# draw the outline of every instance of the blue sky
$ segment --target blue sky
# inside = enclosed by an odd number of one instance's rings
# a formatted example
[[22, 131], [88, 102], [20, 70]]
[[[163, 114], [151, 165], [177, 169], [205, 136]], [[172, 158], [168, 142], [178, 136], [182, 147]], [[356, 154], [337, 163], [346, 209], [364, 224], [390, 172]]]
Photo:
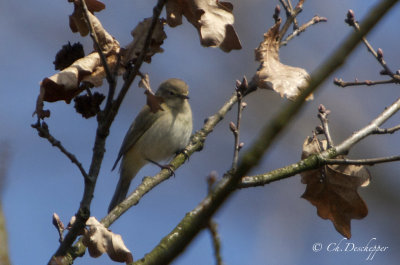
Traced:
[[[0, 1], [0, 31], [3, 35], [0, 44], [0, 74], [2, 81], [0, 88], [0, 139], [9, 145], [10, 161], [6, 183], [1, 200], [8, 227], [10, 255], [13, 264], [42, 264], [48, 261], [58, 246], [58, 235], [51, 223], [51, 216], [55, 211], [66, 224], [78, 208], [83, 188], [83, 179], [76, 168], [58, 151], [36, 133], [30, 126], [36, 120], [32, 116], [41, 79], [55, 73], [52, 62], [57, 51], [67, 42], [82, 42], [87, 54], [92, 50], [90, 39], [73, 34], [68, 27], [68, 16], [74, 7], [66, 1], [40, 1], [26, 0], [23, 5], [15, 1]], [[298, 176], [262, 187], [240, 190], [219, 211], [216, 216], [222, 240], [222, 255], [226, 264], [364, 264], [367, 254], [354, 252], [338, 253], [324, 251], [313, 253], [312, 244], [320, 243], [324, 246], [342, 240], [331, 223], [317, 217], [315, 208], [300, 197], [305, 188]], [[189, 84], [194, 120], [194, 130], [200, 129], [205, 118], [213, 114], [231, 94], [236, 80], [245, 75], [250, 78], [256, 71], [258, 63], [254, 61], [254, 50], [262, 39], [262, 35], [273, 23], [273, 9], [279, 1], [256, 0], [252, 1], [234, 1], [235, 27], [242, 43], [243, 50], [225, 53], [217, 49], [200, 47], [196, 29], [185, 20], [182, 26], [165, 29], [168, 36], [163, 46], [165, 52], [154, 56], [151, 64], [144, 64], [142, 71], [149, 73], [152, 85], [155, 89], [161, 81], [171, 77], [181, 78]], [[142, 199], [140, 203], [111, 226], [112, 231], [123, 235], [126, 244], [137, 260], [148, 252], [179, 222], [184, 215], [198, 204], [207, 192], [206, 177], [213, 169], [221, 175], [231, 166], [233, 139], [228, 124], [236, 116], [233, 110], [207, 140], [203, 151], [192, 156], [189, 162], [178, 170], [175, 177], [162, 184]], [[317, 107], [321, 103], [331, 110], [330, 121], [334, 141], [339, 142], [366, 124], [397, 98], [398, 86], [338, 88], [331, 83], [335, 76], [348, 80], [379, 79], [380, 66], [361, 45], [348, 59], [346, 65], [329, 78], [304, 109], [271, 148], [260, 166], [253, 170], [252, 174], [265, 172], [297, 161], [300, 157], [303, 141], [318, 124]], [[360, 192], [369, 207], [369, 214], [365, 219], [352, 221], [352, 237], [349, 242], [362, 246], [375, 237], [377, 244], [390, 247], [386, 252], [376, 254], [370, 264], [393, 264], [400, 259], [399, 199], [397, 188], [400, 184], [398, 173], [399, 163], [373, 166], [370, 170], [373, 176], [371, 185]], [[302, 24], [316, 14], [327, 17], [329, 22], [313, 26], [281, 50], [280, 57], [284, 63], [305, 68], [309, 72], [315, 70], [345, 36], [353, 31], [344, 22], [347, 10], [352, 8], [360, 21], [375, 1], [311, 1], [307, 1], [298, 19]], [[144, 103], [143, 91], [134, 82], [111, 129], [106, 148], [106, 152], [92, 204], [92, 214], [99, 218], [104, 216], [119, 176], [111, 168], [128, 127]], [[95, 119], [83, 120], [74, 110], [73, 105], [59, 102], [45, 105], [52, 113], [47, 122], [52, 133], [88, 168], [96, 125]], [[107, 7], [98, 16], [106, 29], [124, 45], [131, 40], [130, 32], [142, 18], [151, 16], [155, 1], [104, 1]], [[261, 127], [286, 102], [273, 92], [260, 90], [246, 98], [248, 105], [244, 113], [241, 135], [244, 142], [249, 145]], [[374, 47], [383, 49], [387, 63], [396, 71], [400, 60], [398, 26], [400, 7], [396, 6], [368, 37]], [[397, 155], [400, 148], [397, 134], [388, 136], [373, 136], [360, 143], [350, 154], [352, 158]], [[209, 232], [203, 231], [173, 264], [214, 264]], [[105, 256], [95, 260], [86, 255], [75, 264], [110, 264], [109, 258]], [[151, 176], [159, 172], [155, 166], [146, 166], [132, 183], [137, 186], [142, 176]], [[400, 124], [396, 115], [386, 126]], [[107, 92], [105, 86], [96, 90]]]

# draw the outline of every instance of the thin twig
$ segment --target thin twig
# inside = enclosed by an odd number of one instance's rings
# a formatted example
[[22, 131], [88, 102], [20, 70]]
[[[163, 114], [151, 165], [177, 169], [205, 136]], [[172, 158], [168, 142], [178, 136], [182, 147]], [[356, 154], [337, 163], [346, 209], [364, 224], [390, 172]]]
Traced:
[[398, 126], [395, 126], [391, 128], [386, 128], [384, 129], [380, 128], [376, 128], [373, 133], [374, 134], [392, 134], [397, 131], [400, 130], [400, 125], [396, 125]]
[[[280, 41], [286, 33], [292, 23], [293, 23], [297, 16], [302, 10], [303, 4], [305, 0], [300, 0], [296, 6], [292, 11], [289, 6], [284, 7], [287, 12], [286, 11], [287, 17], [287, 18], [283, 26], [280, 31], [279, 36]], [[282, 1], [280, 0], [282, 4], [284, 1], [282, 0]]]
[[351, 165], [367, 165], [371, 166], [375, 164], [381, 163], [385, 163], [397, 161], [400, 161], [400, 155], [398, 156], [382, 157], [378, 158], [360, 159], [326, 159], [325, 162], [327, 164], [332, 164]]
[[85, 179], [88, 178], [88, 174], [87, 174], [79, 160], [77, 159], [75, 155], [68, 151], [66, 149], [61, 143], [60, 141], [55, 138], [50, 134], [49, 129], [46, 123], [38, 121], [38, 123], [34, 124], [31, 125], [31, 127], [36, 129], [38, 132], [40, 137], [47, 139], [52, 145], [53, 146], [59, 149], [71, 162], [77, 166], [82, 175]]
[[216, 260], [216, 265], [222, 265], [224, 264], [222, 259], [221, 252], [221, 242], [220, 237], [218, 231], [218, 224], [214, 221], [211, 219], [209, 222], [207, 227], [210, 232], [212, 239], [213, 243], [214, 253]]
[[330, 111], [326, 109], [324, 105], [320, 104], [319, 108], [318, 109], [318, 118], [320, 119], [322, 126], [323, 132], [327, 141], [327, 149], [333, 147], [333, 142], [330, 133], [328, 121], [328, 118], [327, 118], [330, 113]]
[[399, 83], [399, 80], [395, 79], [386, 80], [370, 81], [372, 80], [359, 81], [357, 80], [353, 82], [346, 82], [341, 79], [335, 78], [334, 80], [334, 84], [341, 87], [354, 86], [359, 86], [363, 85], [370, 86], [376, 85], [385, 84]]
[[[218, 231], [218, 224], [212, 219], [210, 219], [208, 223], [207, 227], [210, 232], [212, 239], [214, 251], [214, 255], [216, 260], [216, 265], [223, 265], [223, 262], [221, 254], [221, 244], [220, 237]], [[212, 188], [214, 184], [217, 180], [217, 173], [213, 170], [207, 178], [208, 194], [212, 193]]]
[[290, 17], [291, 13], [291, 10], [287, 2], [285, 1], [287, 0], [279, 0], [281, 4], [285, 10], [286, 16], [287, 18]]
[[92, 23], [89, 16], [89, 11], [86, 4], [85, 0], [80, 0], [80, 2], [83, 8], [83, 12], [85, 20], [85, 21], [89, 30], [90, 35], [95, 45], [96, 49], [99, 54], [101, 61], [105, 71], [107, 80], [109, 84], [111, 84], [115, 82], [115, 78], [112, 74], [108, 64], [105, 56], [102, 50], [95, 31]]
[[240, 128], [241, 124], [242, 112], [245, 106], [245, 105], [242, 104], [242, 100], [243, 96], [240, 87], [241, 89], [242, 83], [238, 81], [237, 82], [236, 92], [237, 98], [237, 107], [238, 105], [237, 112], [237, 117], [236, 126], [232, 121], [230, 124], [230, 128], [234, 136], [234, 149], [232, 165], [231, 169], [233, 173], [234, 172], [235, 172], [239, 158], [239, 152], [241, 148], [240, 145]]
[[[296, 16], [293, 20], [293, 30], [295, 30], [299, 28]], [[291, 0], [286, 0], [288, 1], [288, 5], [291, 11], [293, 10], [293, 6], [292, 5]]]
[[326, 22], [327, 20], [327, 18], [318, 16], [314, 16], [312, 19], [295, 30], [290, 34], [288, 36], [285, 40], [280, 42], [280, 46], [285, 46], [291, 40], [296, 36], [300, 35], [303, 32], [309, 27], [316, 24], [320, 22]]
[[[375, 50], [365, 37], [363, 37], [362, 40], [365, 45], [370, 53], [374, 56], [384, 69], [386, 74], [390, 75], [394, 80], [394, 75], [393, 71], [389, 68], [383, 57], [383, 53], [381, 49], [378, 49], [378, 52], [376, 51]], [[349, 10], [347, 14], [347, 16], [346, 23], [353, 27], [356, 31], [360, 32], [360, 26], [358, 22], [357, 22], [355, 18], [353, 10]]]
[[153, 15], [152, 22], [146, 36], [145, 42], [143, 48], [136, 61], [134, 65], [133, 69], [130, 69], [123, 85], [119, 94], [114, 103], [114, 109], [118, 109], [129, 88], [136, 77], [138, 73], [146, 55], [148, 50], [151, 43], [151, 39], [156, 25], [162, 10], [165, 4], [166, 0], [158, 0], [157, 4], [153, 9]]

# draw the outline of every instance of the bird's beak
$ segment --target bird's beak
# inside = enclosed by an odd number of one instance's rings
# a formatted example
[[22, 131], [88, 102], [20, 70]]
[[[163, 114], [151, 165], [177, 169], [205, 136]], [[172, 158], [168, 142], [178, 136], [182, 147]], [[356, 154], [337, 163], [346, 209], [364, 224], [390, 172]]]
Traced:
[[180, 98], [184, 99], [188, 99], [190, 98], [186, 95], [179, 95]]

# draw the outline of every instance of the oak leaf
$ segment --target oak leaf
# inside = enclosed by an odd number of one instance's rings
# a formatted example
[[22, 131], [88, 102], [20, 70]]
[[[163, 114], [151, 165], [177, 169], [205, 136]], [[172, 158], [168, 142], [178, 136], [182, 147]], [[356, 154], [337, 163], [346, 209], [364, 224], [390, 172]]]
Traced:
[[[129, 61], [135, 63], [137, 58], [143, 49], [147, 35], [147, 33], [152, 23], [152, 18], [146, 18], [136, 26], [134, 30], [132, 30], [131, 34], [134, 40], [126, 46], [123, 51], [123, 58], [122, 62], [126, 65]], [[155, 26], [147, 52], [144, 58], [144, 62], [151, 63], [151, 57], [156, 53], [160, 53], [164, 51], [161, 46], [167, 37], [166, 33], [164, 31], [164, 27], [165, 21], [161, 19], [158, 19]]]
[[113, 261], [131, 263], [133, 262], [133, 257], [131, 253], [124, 243], [121, 236], [118, 234], [113, 233], [105, 227], [94, 217], [91, 217], [87, 220], [86, 225], [89, 228], [84, 231], [82, 242], [88, 249], [89, 253], [91, 257], [100, 257], [103, 253], [107, 253]]
[[[83, 11], [83, 7], [80, 0], [68, 0], [68, 2], [72, 2], [74, 5], [74, 11], [69, 17], [69, 24], [72, 31], [73, 32], [79, 32], [82, 36], [86, 36], [89, 32], [89, 30], [86, 23]], [[99, 12], [105, 8], [105, 6], [102, 2], [95, 0], [85, 0], [88, 9], [91, 13], [92, 14], [95, 12]]]
[[[75, 61], [66, 68], [52, 76], [44, 78], [40, 84], [40, 93], [38, 97], [35, 111], [39, 118], [44, 118], [46, 113], [43, 109], [43, 101], [54, 102], [59, 100], [63, 100], [68, 103], [84, 89], [80, 84], [82, 82], [86, 82], [96, 87], [101, 86], [106, 74], [100, 59], [98, 52], [93, 52], [88, 55]], [[118, 61], [117, 56], [120, 50], [120, 44], [105, 30], [100, 22], [93, 14], [89, 12], [88, 16], [98, 40], [100, 48], [106, 59], [108, 65], [110, 69], [115, 69]], [[76, 9], [82, 13], [83, 9], [77, 7], [76, 1], [74, 1]], [[124, 70], [119, 64], [118, 74], [122, 73]]]
[[197, 29], [200, 36], [200, 41], [203, 46], [210, 47], [218, 47], [223, 51], [228, 52], [234, 49], [241, 49], [241, 43], [233, 27], [234, 17], [232, 13], [233, 5], [228, 2], [220, 2], [217, 0], [170, 0], [166, 2], [167, 18], [167, 24], [172, 27], [182, 24], [182, 15]]
[[[317, 208], [317, 213], [321, 218], [331, 220], [338, 232], [349, 239], [351, 236], [351, 219], [361, 219], [368, 215], [368, 210], [364, 201], [357, 192], [357, 188], [369, 185], [370, 179], [370, 175], [368, 171], [364, 166], [354, 165], [325, 165], [318, 169], [308, 171], [301, 173], [302, 183], [307, 184], [306, 189], [302, 196]], [[325, 149], [327, 145], [326, 140], [320, 141], [315, 137], [313, 138], [308, 137], [303, 144], [302, 160], [303, 159], [313, 154], [319, 153]], [[338, 156], [338, 158], [344, 158], [344, 156]]]
[[146, 101], [146, 103], [149, 107], [151, 112], [155, 113], [160, 110], [162, 111], [164, 110], [161, 105], [164, 101], [163, 98], [155, 95], [150, 86], [149, 74], [145, 74], [141, 79], [139, 82], [138, 86], [145, 89]]
[[[295, 100], [298, 95], [309, 85], [310, 77], [306, 70], [302, 69], [302, 68], [286, 65], [280, 62], [279, 55], [280, 42], [279, 37], [279, 31], [281, 20], [279, 19], [274, 26], [271, 27], [264, 35], [264, 39], [255, 51], [255, 59], [261, 63], [256, 73], [253, 78], [259, 88], [271, 89], [279, 93], [281, 97], [285, 97], [291, 100]], [[314, 99], [312, 94], [306, 99], [309, 100]]]

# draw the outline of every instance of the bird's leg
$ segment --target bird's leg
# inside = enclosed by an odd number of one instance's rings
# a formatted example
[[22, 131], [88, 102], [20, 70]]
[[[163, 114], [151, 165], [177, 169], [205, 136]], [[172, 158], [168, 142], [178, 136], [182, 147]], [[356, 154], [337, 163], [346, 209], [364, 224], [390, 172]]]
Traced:
[[189, 156], [188, 151], [185, 147], [184, 149], [179, 150], [174, 154], [176, 155], [183, 154], [185, 156], [185, 160], [188, 160], [189, 162]]
[[175, 177], [175, 173], [172, 165], [168, 164], [166, 165], [162, 165], [159, 163], [150, 159], [145, 159], [149, 162], [156, 165], [162, 169], [166, 169], [170, 171], [173, 176]]

